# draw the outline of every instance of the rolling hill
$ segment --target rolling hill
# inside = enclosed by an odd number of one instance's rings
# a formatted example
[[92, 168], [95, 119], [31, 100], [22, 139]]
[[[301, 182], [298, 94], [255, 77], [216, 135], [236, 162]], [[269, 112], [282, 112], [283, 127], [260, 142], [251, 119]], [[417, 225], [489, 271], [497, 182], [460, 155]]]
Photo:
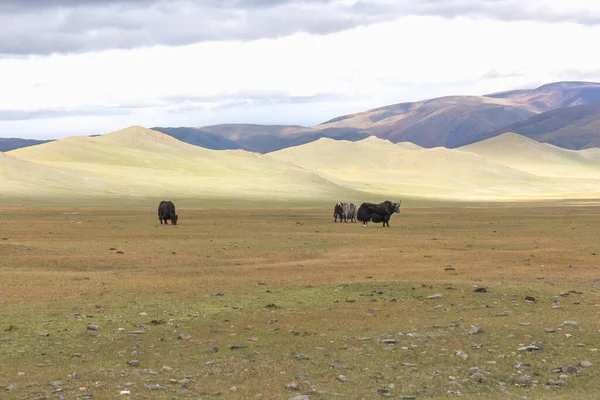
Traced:
[[544, 177], [555, 177], [581, 179], [600, 179], [600, 163], [580, 152], [561, 148], [547, 143], [542, 143], [514, 133], [505, 133], [483, 141], [458, 148], [457, 150], [473, 153], [483, 157], [492, 162]]
[[83, 197], [99, 199], [109, 197], [152, 199], [162, 198], [181, 199], [223, 198], [262, 201], [340, 201], [345, 199], [356, 202], [413, 197], [454, 200], [479, 200], [571, 198], [594, 198], [600, 195], [600, 153], [594, 149], [576, 151], [536, 142], [520, 135], [509, 133], [456, 149], [420, 147], [411, 143], [395, 143], [372, 136], [355, 141], [326, 138], [264, 154], [239, 150], [212, 150], [188, 144], [160, 132], [137, 126], [95, 137], [76, 136], [0, 154], [0, 187], [6, 196], [53, 196], [68, 199]]
[[[425, 197], [472, 200], [477, 199], [528, 198], [562, 196], [572, 197], [589, 196], [594, 197], [600, 195], [600, 164], [568, 151], [537, 167], [535, 153], [529, 164], [501, 156], [514, 147], [519, 148], [522, 144], [518, 135], [504, 137], [501, 143], [492, 142], [484, 143], [481, 149], [449, 149], [440, 147], [429, 149], [407, 149], [384, 140], [371, 137], [357, 142], [339, 141], [323, 139], [301, 146], [280, 150], [266, 155], [270, 158], [312, 170], [341, 185], [391, 196], [403, 194]], [[567, 173], [551, 174], [574, 163], [573, 158], [578, 161]], [[553, 169], [545, 171], [547, 164], [553, 162]], [[488, 157], [483, 155], [488, 148]]]
[[[216, 197], [239, 197], [266, 199], [316, 199], [354, 195], [356, 190], [339, 186], [310, 171], [297, 167], [276, 162], [261, 155], [240, 150], [211, 150], [188, 144], [162, 133], [141, 127], [132, 127], [96, 137], [71, 137], [40, 145], [11, 151], [10, 156], [37, 166], [71, 174], [90, 183], [81, 186], [82, 190], [102, 190], [106, 181], [112, 189], [117, 188], [117, 195], [127, 196]], [[41, 174], [38, 185], [44, 187], [45, 178]]]

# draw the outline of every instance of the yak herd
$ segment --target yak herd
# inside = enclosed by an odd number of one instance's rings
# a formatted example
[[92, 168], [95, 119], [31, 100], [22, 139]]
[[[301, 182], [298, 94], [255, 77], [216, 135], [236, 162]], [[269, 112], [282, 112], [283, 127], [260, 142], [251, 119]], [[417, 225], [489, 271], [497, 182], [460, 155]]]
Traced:
[[337, 222], [339, 217], [340, 222], [356, 222], [357, 220], [362, 222], [365, 227], [369, 221], [376, 223], [383, 223], [383, 227], [389, 227], [389, 221], [392, 214], [400, 212], [400, 202], [396, 203], [387, 200], [378, 204], [364, 202], [357, 210], [355, 204], [351, 203], [338, 202], [334, 207], [334, 222]]
[[[354, 203], [337, 202], [334, 208], [334, 223], [339, 217], [340, 222], [352, 222], [361, 221], [365, 227], [369, 221], [376, 223], [383, 223], [383, 227], [389, 227], [389, 221], [392, 214], [400, 212], [400, 202], [395, 203], [388, 200], [378, 204], [370, 203], [364, 203], [357, 209]], [[161, 224], [168, 224], [169, 219], [173, 225], [177, 225], [178, 217], [176, 213], [174, 202], [162, 200], [158, 207], [158, 217]]]

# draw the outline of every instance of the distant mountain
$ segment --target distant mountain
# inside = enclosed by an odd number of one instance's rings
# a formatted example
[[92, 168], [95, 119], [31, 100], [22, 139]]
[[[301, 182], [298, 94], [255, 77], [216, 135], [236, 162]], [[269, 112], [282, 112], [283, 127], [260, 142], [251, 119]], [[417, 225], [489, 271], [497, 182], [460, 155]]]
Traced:
[[589, 104], [600, 102], [600, 83], [570, 81], [572, 82], [559, 82], [547, 84], [531, 90], [520, 90], [510, 91], [486, 95], [485, 97], [501, 99], [508, 99], [516, 105], [520, 105], [529, 109], [537, 113], [548, 111], [559, 108], [566, 107]]
[[38, 140], [32, 139], [10, 138], [0, 138], [0, 152], [5, 152], [20, 148], [31, 146], [48, 142], [53, 140]]
[[408, 141], [424, 147], [442, 147], [453, 148], [486, 139], [501, 131], [504, 127], [522, 122], [539, 113], [559, 108], [590, 104], [600, 101], [600, 83], [584, 82], [558, 82], [549, 84], [530, 90], [518, 90], [479, 96], [450, 96], [415, 102], [397, 104], [378, 108], [355, 114], [338, 117], [321, 124], [316, 128], [333, 127], [351, 127], [363, 129], [364, 132], [396, 142]]
[[491, 134], [490, 137], [507, 132], [514, 132], [538, 141], [552, 144], [567, 149], [581, 149], [593, 147], [600, 147], [600, 103], [566, 107], [557, 109], [539, 114], [529, 118], [525, 121], [507, 126]]
[[[318, 125], [310, 127], [293, 125], [225, 124], [195, 127], [160, 127], [152, 128], [184, 142], [209, 149], [220, 150], [240, 149], [264, 154], [286, 148], [310, 143], [322, 138], [355, 141], [371, 136], [389, 140], [394, 143], [409, 142], [425, 148], [443, 147], [455, 148], [484, 140], [506, 132], [516, 132], [537, 140], [572, 149], [578, 149], [600, 146], [600, 141], [597, 137], [598, 127], [595, 104], [600, 103], [600, 83], [588, 82], [555, 82], [532, 89], [522, 89], [477, 96], [450, 96], [390, 105], [348, 115], [339, 116]], [[0, 150], [4, 151], [45, 142], [20, 139], [0, 139]], [[3, 145], [3, 141], [10, 141], [10, 145]]]
[[241, 149], [246, 149], [234, 141], [220, 135], [198, 129], [186, 127], [153, 127], [152, 130], [158, 131], [173, 137], [183, 142], [209, 149], [218, 150]]
[[366, 138], [370, 134], [364, 133], [359, 129], [349, 128], [331, 128], [318, 130], [313, 128], [288, 125], [226, 124], [194, 128], [174, 128], [156, 127], [151, 129], [167, 134], [184, 142], [206, 148], [219, 150], [230, 149], [241, 149], [261, 153], [265, 153], [293, 146], [309, 143], [324, 137], [342, 140], [356, 141]]
[[523, 108], [512, 106], [507, 100], [472, 96], [451, 96], [410, 103], [402, 103], [370, 110], [365, 112], [337, 118], [326, 122], [318, 126], [322, 129], [334, 127], [350, 127], [361, 128], [366, 133], [395, 142], [411, 142], [423, 147], [436, 147], [440, 146], [451, 148], [478, 141], [484, 138], [486, 133], [494, 131], [509, 124], [522, 121], [535, 114]]

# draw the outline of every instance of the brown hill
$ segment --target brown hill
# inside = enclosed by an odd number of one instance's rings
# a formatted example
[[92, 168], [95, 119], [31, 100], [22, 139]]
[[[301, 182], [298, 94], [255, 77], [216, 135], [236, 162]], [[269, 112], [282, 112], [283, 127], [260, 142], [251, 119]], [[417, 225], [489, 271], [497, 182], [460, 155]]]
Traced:
[[420, 146], [429, 148], [441, 146], [451, 148], [478, 141], [484, 138], [486, 133], [491, 132], [510, 124], [522, 121], [535, 114], [523, 108], [512, 106], [508, 100], [471, 96], [452, 96], [411, 103], [403, 103], [375, 109], [349, 116], [337, 118], [320, 125], [319, 128], [342, 127], [353, 127], [362, 129], [369, 134], [395, 142], [411, 142]]
[[522, 106], [537, 113], [544, 112], [559, 108], [596, 103], [600, 101], [600, 83], [588, 82], [578, 82], [559, 82], [547, 84], [539, 87], [535, 89], [510, 91], [485, 95], [488, 97], [499, 99], [509, 99], [513, 104]]
[[506, 132], [514, 132], [538, 141], [552, 144], [567, 149], [581, 149], [595, 147], [600, 147], [600, 103], [566, 107], [542, 113], [529, 118], [525, 121], [507, 126], [489, 135], [494, 136]]

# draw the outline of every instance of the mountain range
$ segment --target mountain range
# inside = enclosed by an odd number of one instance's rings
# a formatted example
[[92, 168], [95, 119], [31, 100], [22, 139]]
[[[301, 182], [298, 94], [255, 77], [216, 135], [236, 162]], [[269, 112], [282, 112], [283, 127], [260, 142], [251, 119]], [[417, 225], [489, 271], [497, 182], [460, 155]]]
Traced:
[[454, 148], [473, 143], [507, 132], [514, 132], [544, 142], [571, 149], [580, 149], [599, 146], [600, 142], [600, 107], [600, 83], [588, 82], [557, 82], [529, 90], [516, 90], [479, 96], [450, 96], [386, 106], [354, 114], [341, 116], [311, 127], [278, 125], [226, 124], [188, 128], [158, 127], [152, 128], [187, 142], [213, 149], [235, 148], [264, 153], [311, 142], [324, 137], [329, 138], [354, 141], [373, 136], [395, 142], [410, 142], [426, 148], [442, 147]]
[[[224, 124], [195, 127], [152, 127], [156, 131], [162, 132], [184, 142], [209, 149], [222, 150], [240, 149], [260, 153], [266, 153], [312, 142], [322, 138], [356, 141], [372, 136], [388, 140], [394, 143], [409, 142], [427, 148], [441, 147], [454, 148], [478, 142], [506, 132], [514, 132], [538, 141], [569, 149], [582, 149], [600, 146], [600, 82], [552, 82], [534, 89], [515, 90], [478, 96], [449, 96], [385, 106], [354, 114], [340, 116], [315, 126], [239, 124]], [[0, 138], [0, 152], [48, 142], [38, 140], [14, 138]]]

